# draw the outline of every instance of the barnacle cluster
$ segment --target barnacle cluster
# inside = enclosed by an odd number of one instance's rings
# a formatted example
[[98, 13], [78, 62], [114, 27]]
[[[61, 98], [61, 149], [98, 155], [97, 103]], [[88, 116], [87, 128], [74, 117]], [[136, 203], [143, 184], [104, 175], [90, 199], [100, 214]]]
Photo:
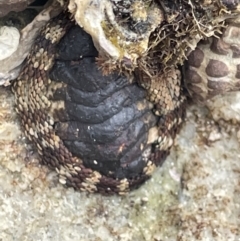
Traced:
[[239, 12], [234, 2], [223, 0], [162, 0], [101, 0], [87, 1], [71, 0], [69, 6], [70, 11], [72, 12], [76, 20], [93, 38], [94, 43], [100, 52], [101, 56], [99, 62], [102, 68], [110, 71], [116, 68], [122, 67], [130, 71], [135, 69], [136, 67], [143, 71], [149, 76], [154, 76], [160, 72], [173, 66], [182, 65], [187, 56], [192, 50], [196, 48], [197, 43], [202, 39], [220, 34], [225, 25], [225, 21], [235, 17]]
[[151, 34], [163, 20], [163, 13], [159, 7], [152, 1], [131, 0], [127, 1], [105, 0], [100, 1], [96, 0], [91, 1], [89, 0], [82, 2], [78, 0], [71, 0], [68, 7], [78, 24], [87, 32], [92, 36], [95, 45], [104, 61], [101, 61], [102, 65], [117, 66], [124, 66], [129, 70], [133, 70], [137, 65], [137, 60], [148, 50], [149, 42], [149, 38]]
[[159, 70], [159, 64], [162, 69], [178, 64], [182, 65], [188, 54], [195, 49], [198, 42], [203, 39], [220, 34], [225, 25], [225, 21], [229, 18], [233, 17], [234, 13], [228, 8], [230, 7], [225, 5], [219, 0], [206, 1], [190, 0], [174, 0], [166, 1], [158, 0], [159, 6], [164, 11], [164, 20], [152, 34], [150, 38], [149, 49], [145, 56], [144, 61], [140, 61], [149, 68], [150, 63], [152, 65], [151, 69], [157, 67], [156, 71]]

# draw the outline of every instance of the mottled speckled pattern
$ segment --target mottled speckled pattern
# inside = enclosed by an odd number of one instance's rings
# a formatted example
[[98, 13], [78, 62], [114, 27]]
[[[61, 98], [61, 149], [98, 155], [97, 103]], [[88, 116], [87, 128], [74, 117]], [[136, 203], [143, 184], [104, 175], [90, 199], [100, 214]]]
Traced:
[[230, 24], [223, 32], [223, 34], [217, 37], [213, 37], [199, 43], [197, 47], [189, 56], [184, 67], [185, 71], [184, 80], [192, 98], [196, 101], [202, 102], [226, 91], [235, 91], [239, 90], [240, 84], [240, 76], [239, 72], [240, 66], [240, 44], [239, 40], [240, 34], [240, 29], [238, 24]]
[[176, 140], [170, 155], [161, 169], [157, 170], [152, 179], [140, 188], [124, 197], [105, 197], [98, 195], [88, 195], [74, 191], [72, 188], [66, 189], [59, 185], [56, 175], [38, 164], [39, 160], [37, 155], [33, 154], [31, 145], [23, 136], [14, 109], [14, 98], [9, 90], [1, 88], [0, 113], [0, 214], [1, 221], [0, 230], [0, 240], [42, 240], [100, 241], [104, 240], [117, 241], [130, 241], [134, 240], [145, 241], [204, 241], [208, 240], [221, 241], [235, 241], [240, 239], [240, 223], [239, 219], [240, 213], [240, 174], [239, 149], [240, 133], [239, 129], [240, 119], [240, 93], [232, 93], [219, 97], [207, 102], [207, 107], [202, 107], [191, 106], [187, 112], [187, 118], [182, 130]]
[[[0, 106], [1, 113], [0, 122], [1, 143], [0, 166], [0, 215], [1, 219], [0, 238], [4, 240], [50, 241], [54, 240], [60, 241], [64, 240], [79, 241], [91, 240], [130, 241], [134, 240], [145, 241], [159, 240], [170, 241], [200, 241], [212, 240], [217, 241], [235, 241], [240, 238], [239, 225], [240, 206], [239, 208], [240, 189], [239, 185], [240, 177], [239, 149], [239, 113], [240, 94], [230, 94], [225, 97], [221, 97], [208, 103], [209, 109], [214, 109], [214, 118], [221, 121], [214, 122], [207, 108], [191, 107], [188, 112], [186, 122], [167, 160], [164, 164], [145, 185], [123, 198], [119, 197], [105, 197], [98, 195], [88, 195], [77, 192], [70, 188], [66, 189], [58, 183], [55, 173], [49, 172], [45, 167], [37, 165], [39, 160], [29, 149], [30, 145], [22, 135], [14, 110], [14, 100], [10, 92], [2, 87]], [[234, 125], [229, 125], [231, 119]], [[223, 123], [224, 119], [229, 121]]]
[[[143, 73], [136, 77], [136, 83], [141, 75], [145, 75], [143, 80], [140, 84], [145, 88], [150, 101], [154, 104], [154, 112], [158, 117], [155, 125], [149, 124], [153, 130], [154, 136], [146, 141], [141, 141], [139, 149], [132, 145], [133, 156], [137, 156], [138, 151], [140, 159], [133, 159], [125, 163], [119, 160], [113, 169], [101, 171], [101, 162], [96, 159], [91, 161], [97, 163], [94, 168], [82, 159], [83, 155], [76, 155], [76, 152], [71, 152], [69, 145], [65, 144], [63, 136], [67, 129], [77, 133], [80, 128], [73, 124], [80, 121], [85, 116], [82, 112], [83, 107], [77, 109], [74, 101], [69, 101], [59, 98], [55, 100], [53, 96], [57, 93], [63, 91], [65, 84], [77, 85], [78, 88], [87, 83], [87, 78], [102, 78], [103, 74], [95, 67], [90, 70], [88, 70], [88, 65], [82, 65], [82, 69], [76, 78], [72, 77], [71, 82], [66, 79], [70, 73], [68, 73], [65, 81], [55, 75], [50, 76], [49, 73], [53, 67], [56, 58], [62, 59], [57, 52], [57, 45], [61, 39], [75, 23], [69, 19], [67, 12], [62, 12], [60, 15], [50, 21], [40, 32], [23, 66], [20, 74], [18, 78], [13, 84], [13, 91], [15, 95], [16, 107], [25, 135], [32, 141], [42, 158], [42, 162], [46, 165], [57, 171], [59, 176], [59, 181], [69, 187], [73, 187], [81, 191], [96, 192], [108, 195], [115, 194], [124, 195], [131, 190], [139, 186], [149, 179], [156, 167], [162, 164], [168, 154], [176, 135], [180, 129], [183, 120], [185, 115], [185, 98], [181, 84], [181, 78], [180, 71], [173, 68], [163, 76], [156, 76], [152, 78]], [[148, 102], [143, 97], [143, 100], [130, 107], [126, 113], [120, 113], [119, 119], [126, 115], [125, 120], [133, 118], [150, 124], [152, 119], [147, 116], [143, 121], [142, 114], [151, 108], [152, 104]], [[121, 130], [125, 130], [124, 124], [120, 125], [115, 121], [108, 126], [116, 125], [115, 129]], [[87, 132], [91, 131], [91, 122], [96, 113], [91, 116], [91, 121], [86, 119], [84, 123], [89, 124]], [[84, 53], [82, 53], [83, 60], [79, 60], [81, 64], [85, 63]], [[59, 68], [56, 72], [60, 71], [63, 76], [66, 71]], [[84, 74], [84, 71], [89, 71], [92, 75]], [[68, 95], [70, 99], [74, 97], [73, 93]], [[87, 115], [89, 119], [91, 110], [88, 110]], [[59, 128], [62, 121], [65, 125]], [[103, 144], [110, 145], [105, 140]], [[105, 78], [113, 79], [110, 75]], [[117, 176], [119, 172], [121, 172], [121, 176]], [[122, 144], [127, 145], [123, 140]], [[72, 109], [74, 113], [70, 115]], [[58, 117], [62, 114], [62, 119]], [[107, 109], [110, 115], [111, 111]], [[68, 107], [67, 111], [63, 110]], [[57, 118], [56, 112], [59, 113]], [[148, 147], [145, 143], [149, 143]], [[71, 65], [74, 64], [72, 60]]]

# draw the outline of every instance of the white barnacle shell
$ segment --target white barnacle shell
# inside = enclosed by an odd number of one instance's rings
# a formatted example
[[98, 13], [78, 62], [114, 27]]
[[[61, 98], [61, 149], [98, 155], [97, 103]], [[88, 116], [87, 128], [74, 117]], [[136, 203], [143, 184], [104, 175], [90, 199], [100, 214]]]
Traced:
[[131, 63], [135, 64], [137, 59], [146, 53], [148, 49], [149, 36], [163, 20], [163, 15], [161, 10], [157, 6], [153, 6], [148, 9], [148, 18], [150, 25], [149, 29], [144, 35], [140, 36], [136, 33], [119, 25], [115, 19], [115, 17], [112, 4], [110, 0], [70, 0], [68, 7], [69, 10], [73, 15], [77, 23], [87, 32], [91, 35], [95, 46], [99, 50], [100, 55], [109, 57], [115, 61], [120, 61], [123, 59], [127, 59], [131, 61]]
[[2, 60], [8, 57], [17, 50], [18, 44], [19, 44], [20, 34], [18, 30], [14, 27], [13, 27], [4, 26], [0, 28], [0, 60]]

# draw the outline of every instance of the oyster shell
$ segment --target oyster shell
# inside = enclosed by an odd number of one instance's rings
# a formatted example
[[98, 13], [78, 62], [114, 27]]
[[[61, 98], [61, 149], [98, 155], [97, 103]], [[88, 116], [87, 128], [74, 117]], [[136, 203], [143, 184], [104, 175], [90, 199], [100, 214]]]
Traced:
[[[137, 11], [137, 9], [127, 9], [131, 17], [127, 19], [123, 19], [115, 15], [114, 10], [114, 1], [106, 0], [70, 0], [68, 7], [69, 10], [73, 15], [77, 23], [88, 33], [92, 36], [95, 47], [97, 48], [101, 55], [109, 58], [114, 62], [122, 62], [123, 60], [127, 60], [133, 68], [137, 65], [137, 59], [142, 56], [147, 52], [149, 44], [149, 38], [151, 34], [163, 20], [163, 13], [157, 5], [153, 4], [149, 5], [147, 1], [137, 1], [136, 8], [141, 7], [141, 11]], [[138, 32], [130, 29], [128, 24], [135, 19], [136, 23], [143, 24], [147, 23], [147, 27], [142, 31]], [[144, 15], [146, 17], [143, 21]]]

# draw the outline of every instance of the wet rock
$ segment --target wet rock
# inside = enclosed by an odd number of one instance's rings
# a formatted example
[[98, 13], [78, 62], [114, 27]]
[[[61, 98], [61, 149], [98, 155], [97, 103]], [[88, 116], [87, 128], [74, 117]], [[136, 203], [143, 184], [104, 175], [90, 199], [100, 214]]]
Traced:
[[18, 12], [23, 10], [31, 3], [35, 1], [33, 0], [0, 0], [0, 17], [2, 17], [6, 15], [11, 11], [15, 11]]

